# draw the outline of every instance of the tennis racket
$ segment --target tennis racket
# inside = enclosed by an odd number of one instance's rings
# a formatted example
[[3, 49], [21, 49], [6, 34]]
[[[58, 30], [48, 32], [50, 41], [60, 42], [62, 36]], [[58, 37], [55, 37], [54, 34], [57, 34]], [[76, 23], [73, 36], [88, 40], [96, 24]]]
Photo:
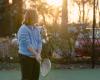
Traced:
[[43, 61], [41, 63], [40, 68], [40, 72], [43, 77], [48, 76], [46, 75], [50, 72], [51, 68], [51, 62], [49, 58], [47, 58], [43, 59]]

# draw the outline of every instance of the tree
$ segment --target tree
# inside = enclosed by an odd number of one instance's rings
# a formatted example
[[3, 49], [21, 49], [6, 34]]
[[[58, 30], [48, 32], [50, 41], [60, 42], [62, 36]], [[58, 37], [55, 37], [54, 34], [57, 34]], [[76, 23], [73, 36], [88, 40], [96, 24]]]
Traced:
[[100, 26], [100, 4], [99, 6], [100, 0], [97, 0], [97, 6], [99, 17], [99, 28]]
[[61, 22], [62, 27], [66, 27], [68, 23], [68, 0], [63, 0], [62, 9], [62, 24]]
[[59, 7], [55, 7], [47, 4], [44, 0], [38, 0], [36, 6], [39, 13], [40, 16], [41, 14], [43, 21], [43, 22], [46, 26], [47, 24], [46, 16], [47, 18], [48, 16], [50, 20], [52, 17], [52, 21], [53, 23], [51, 24], [55, 24], [53, 26], [56, 24], [58, 24], [58, 21], [57, 23], [59, 16], [60, 18], [61, 11]]
[[13, 3], [11, 4], [10, 5], [9, 0], [0, 0], [0, 19], [1, 17], [0, 22], [0, 36], [4, 37], [7, 36], [11, 36], [11, 34], [16, 32], [18, 28], [21, 24], [22, 18], [22, 3], [23, 5], [22, 0], [18, 1], [19, 0], [13, 0]]
[[0, 36], [2, 37], [8, 35], [10, 34], [8, 33], [9, 31], [9, 4], [8, 0], [0, 0]]
[[49, 12], [48, 5], [44, 2], [41, 1], [43, 0], [38, 0], [38, 1], [36, 6], [38, 11], [40, 15], [42, 15], [44, 25], [46, 25], [46, 21], [45, 16], [48, 15], [48, 10]]
[[22, 22], [23, 10], [23, 0], [17, 1], [19, 0], [13, 0], [13, 2], [10, 6], [10, 13], [9, 11], [10, 17], [10, 26], [11, 34], [14, 33], [16, 33]]
[[79, 11], [80, 13], [79, 17], [80, 15], [79, 20], [81, 23], [81, 13], [82, 15], [81, 10], [81, 5], [83, 9], [82, 13], [83, 11], [82, 22], [84, 25], [85, 21], [85, 5], [88, 1], [92, 1], [90, 0], [74, 0], [72, 1], [76, 2], [79, 7]]

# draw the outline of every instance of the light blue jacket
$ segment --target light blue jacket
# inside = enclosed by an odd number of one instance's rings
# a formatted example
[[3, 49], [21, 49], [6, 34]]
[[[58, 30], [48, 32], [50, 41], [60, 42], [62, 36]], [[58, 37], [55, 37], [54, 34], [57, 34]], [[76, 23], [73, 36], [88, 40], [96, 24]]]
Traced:
[[26, 26], [28, 25], [23, 24], [20, 28], [17, 35], [18, 37], [19, 49], [19, 53], [22, 54], [26, 55], [27, 56], [32, 56], [32, 53], [27, 49], [30, 47], [34, 49], [42, 49], [42, 42], [41, 33], [41, 29], [38, 27], [30, 27], [32, 26], [28, 27]]

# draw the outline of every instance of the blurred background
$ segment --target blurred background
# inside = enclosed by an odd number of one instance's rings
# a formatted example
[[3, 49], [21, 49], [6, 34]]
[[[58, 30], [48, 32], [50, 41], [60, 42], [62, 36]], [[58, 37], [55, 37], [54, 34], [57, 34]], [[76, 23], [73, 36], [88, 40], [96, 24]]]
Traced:
[[[24, 14], [26, 10], [31, 9], [31, 10], [35, 9], [38, 11], [39, 21], [39, 25], [43, 26], [46, 30], [46, 35], [45, 37], [43, 33], [43, 38], [46, 42], [43, 45], [42, 57], [49, 57], [52, 61], [52, 62], [56, 63], [71, 64], [79, 62], [84, 62], [89, 64], [91, 63], [91, 59], [93, 56], [93, 54], [91, 50], [93, 49], [93, 45], [92, 44], [94, 39], [93, 38], [93, 25], [95, 28], [95, 39], [94, 43], [95, 49], [95, 60], [97, 63], [100, 59], [100, 0], [0, 0], [0, 61], [3, 62], [18, 62], [18, 47], [11, 41], [16, 38], [16, 35], [18, 30], [21, 25], [22, 19]], [[95, 24], [94, 26], [93, 24], [93, 20]], [[95, 14], [94, 13], [95, 10]]]

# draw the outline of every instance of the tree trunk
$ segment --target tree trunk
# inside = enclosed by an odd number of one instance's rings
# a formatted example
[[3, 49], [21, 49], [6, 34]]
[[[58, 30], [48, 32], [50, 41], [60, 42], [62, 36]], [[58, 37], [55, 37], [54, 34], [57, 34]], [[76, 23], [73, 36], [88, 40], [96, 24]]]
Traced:
[[79, 23], [81, 23], [81, 6], [79, 4], [79, 14], [80, 12], [79, 17]]
[[68, 23], [68, 0], [63, 0], [62, 9], [62, 22], [61, 23], [62, 27], [66, 27]]
[[84, 0], [83, 1], [83, 23], [84, 25], [84, 21], [85, 11], [85, 4]]

